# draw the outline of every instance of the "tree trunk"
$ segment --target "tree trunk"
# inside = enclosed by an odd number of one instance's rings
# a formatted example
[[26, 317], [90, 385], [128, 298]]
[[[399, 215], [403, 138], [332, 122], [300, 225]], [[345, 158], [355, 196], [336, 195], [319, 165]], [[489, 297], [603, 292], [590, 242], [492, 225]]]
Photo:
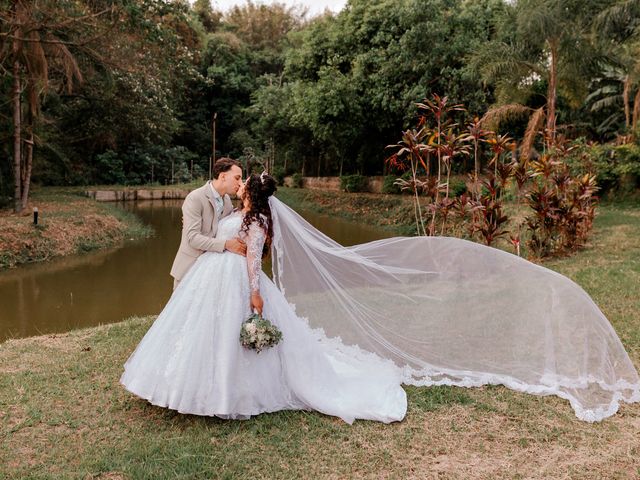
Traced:
[[640, 116], [640, 89], [639, 87], [634, 98], [633, 112], [632, 121], [632, 127], [633, 135], [635, 136], [637, 132], [638, 123], [638, 119]]
[[629, 105], [630, 88], [631, 84], [629, 75], [626, 75], [623, 84], [623, 97], [625, 117], [625, 129], [628, 131], [630, 124], [630, 103]]
[[26, 156], [25, 167], [23, 171], [24, 175], [22, 179], [22, 188], [21, 209], [27, 208], [30, 186], [30, 179], [32, 170], [33, 158], [34, 142], [33, 123], [31, 123], [29, 127], [29, 140], [26, 141]]
[[550, 144], [553, 144], [556, 136], [556, 108], [557, 86], [557, 72], [558, 48], [556, 40], [549, 41], [550, 46], [551, 62], [549, 76], [549, 81], [547, 99], [547, 129]]
[[21, 180], [21, 98], [20, 65], [17, 59], [19, 50], [18, 41], [14, 39], [13, 46], [14, 59], [13, 66], [13, 88], [12, 92], [13, 110], [13, 124], [14, 130], [13, 134], [14, 144], [14, 179], [15, 183], [14, 194], [14, 209], [16, 213], [22, 212], [21, 193], [22, 195]]

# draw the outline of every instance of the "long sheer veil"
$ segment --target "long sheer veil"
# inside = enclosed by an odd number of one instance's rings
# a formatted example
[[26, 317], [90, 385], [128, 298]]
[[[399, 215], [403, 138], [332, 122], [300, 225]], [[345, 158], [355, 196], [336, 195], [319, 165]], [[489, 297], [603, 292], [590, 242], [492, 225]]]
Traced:
[[278, 199], [271, 197], [270, 203], [274, 224], [274, 236], [272, 245], [274, 281], [301, 317], [306, 317], [313, 328], [322, 328], [328, 337], [340, 337], [342, 342], [391, 360], [402, 369], [402, 382], [411, 385], [451, 385], [468, 387], [489, 384], [501, 384], [518, 391], [542, 395], [556, 395], [569, 401], [578, 418], [587, 421], [599, 421], [615, 413], [621, 401], [640, 402], [640, 381], [636, 370], [610, 323], [583, 289], [566, 277], [506, 252], [461, 239], [446, 237], [396, 237], [345, 248], [316, 229]]

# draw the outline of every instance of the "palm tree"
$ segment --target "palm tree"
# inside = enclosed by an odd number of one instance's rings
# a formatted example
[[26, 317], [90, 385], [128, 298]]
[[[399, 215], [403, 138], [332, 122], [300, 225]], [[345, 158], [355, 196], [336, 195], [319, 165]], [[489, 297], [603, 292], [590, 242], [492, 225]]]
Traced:
[[523, 113], [533, 111], [523, 107], [540, 83], [546, 83], [545, 110], [546, 126], [549, 142], [554, 142], [557, 117], [556, 106], [559, 89], [577, 104], [586, 93], [588, 79], [599, 57], [591, 45], [589, 33], [590, 20], [597, 8], [594, 2], [586, 1], [581, 3], [574, 0], [516, 0], [505, 5], [505, 15], [498, 29], [498, 37], [484, 45], [481, 51], [472, 58], [472, 63], [485, 80], [496, 85], [497, 106], [514, 105], [518, 107], [502, 109], [503, 114]]
[[[622, 123], [626, 132], [634, 132], [637, 126], [638, 116], [640, 112], [640, 61], [635, 66], [631, 62], [627, 63], [616, 62], [616, 66], [609, 64], [604, 65], [602, 74], [593, 81], [594, 88], [585, 101], [592, 112], [612, 112], [597, 127], [600, 134], [615, 132]], [[632, 56], [626, 57], [636, 63]], [[640, 49], [637, 54], [640, 55]], [[614, 58], [612, 54], [612, 63]]]
[[[97, 18], [115, 11], [111, 8], [96, 13], [82, 7], [82, 3], [75, 2], [12, 0], [10, 10], [0, 13], [2, 28], [0, 32], [0, 65], [8, 65], [13, 78], [12, 87], [13, 132], [14, 206], [16, 212], [22, 211], [27, 206], [35, 139], [34, 130], [39, 118], [41, 98], [52, 88], [59, 89], [65, 88], [70, 92], [74, 85], [82, 81], [82, 76], [76, 57], [70, 50], [75, 47], [80, 49], [106, 33], [96, 25]], [[23, 126], [23, 116], [28, 121]], [[22, 112], [25, 101], [26, 112]], [[22, 137], [25, 129], [27, 138]], [[27, 146], [23, 152], [23, 143]], [[79, 13], [77, 8], [83, 8]]]
[[[598, 111], [616, 104], [622, 103], [624, 112], [625, 128], [626, 132], [631, 132], [630, 139], [637, 129], [640, 112], [640, 25], [637, 21], [640, 17], [640, 0], [619, 0], [599, 13], [594, 23], [594, 38], [600, 40], [600, 44], [607, 52], [607, 60], [602, 66], [603, 73], [599, 80], [604, 84], [592, 92], [587, 100], [591, 105], [591, 111]], [[614, 114], [604, 121], [612, 121], [618, 116]], [[633, 95], [633, 110], [630, 104]], [[610, 81], [618, 84], [617, 89]]]

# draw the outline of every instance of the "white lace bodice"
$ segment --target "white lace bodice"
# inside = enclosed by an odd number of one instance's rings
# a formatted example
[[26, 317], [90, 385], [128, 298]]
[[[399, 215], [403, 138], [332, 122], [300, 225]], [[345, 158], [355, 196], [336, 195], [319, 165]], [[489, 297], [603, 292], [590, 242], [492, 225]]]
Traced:
[[260, 285], [259, 283], [260, 273], [262, 269], [262, 254], [264, 243], [266, 239], [266, 234], [260, 226], [254, 223], [250, 225], [248, 233], [242, 232], [240, 230], [244, 216], [241, 211], [237, 211], [221, 220], [218, 227], [217, 238], [227, 240], [235, 237], [239, 237], [243, 239], [247, 246], [247, 267], [249, 278], [251, 293], [259, 293]]

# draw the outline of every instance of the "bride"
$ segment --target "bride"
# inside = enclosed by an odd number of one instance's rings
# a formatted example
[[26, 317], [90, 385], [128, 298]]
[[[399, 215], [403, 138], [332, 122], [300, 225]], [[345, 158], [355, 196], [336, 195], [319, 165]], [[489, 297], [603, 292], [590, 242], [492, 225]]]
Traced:
[[[598, 421], [616, 413], [621, 402], [640, 402], [640, 379], [610, 323], [581, 288], [566, 277], [505, 252], [461, 239], [442, 237], [397, 237], [344, 248], [321, 233], [273, 196], [277, 188], [272, 176], [251, 174], [240, 193], [242, 209], [221, 220], [217, 238], [243, 237], [247, 245], [247, 258], [231, 253], [206, 252], [198, 258], [127, 362], [120, 382], [131, 392], [156, 405], [187, 413], [242, 420], [264, 412], [292, 409], [316, 410], [352, 423], [356, 418], [390, 422], [403, 420], [408, 403], [401, 384], [475, 386], [498, 383], [518, 391], [566, 398], [580, 420]], [[239, 340], [241, 325], [255, 309], [282, 331], [283, 341], [259, 354], [243, 347]], [[273, 282], [261, 270], [261, 260], [272, 250]]]
[[[247, 246], [246, 258], [237, 254], [208, 252], [201, 255], [174, 292], [168, 303], [126, 363], [121, 382], [127, 390], [157, 405], [185, 413], [242, 419], [265, 412], [293, 409], [315, 410], [339, 417], [350, 424], [357, 418], [389, 422], [402, 420], [406, 411], [406, 395], [401, 386], [400, 371], [392, 362], [372, 355], [363, 358], [338, 349], [317, 330], [313, 330], [296, 315], [284, 296], [262, 271], [261, 260], [272, 242], [274, 226], [268, 200], [277, 188], [272, 176], [252, 174], [238, 193], [243, 203], [242, 209], [221, 220], [216, 238], [243, 238]], [[260, 353], [243, 348], [239, 340], [241, 325], [251, 314], [254, 308], [282, 331], [283, 339], [279, 344]]]

